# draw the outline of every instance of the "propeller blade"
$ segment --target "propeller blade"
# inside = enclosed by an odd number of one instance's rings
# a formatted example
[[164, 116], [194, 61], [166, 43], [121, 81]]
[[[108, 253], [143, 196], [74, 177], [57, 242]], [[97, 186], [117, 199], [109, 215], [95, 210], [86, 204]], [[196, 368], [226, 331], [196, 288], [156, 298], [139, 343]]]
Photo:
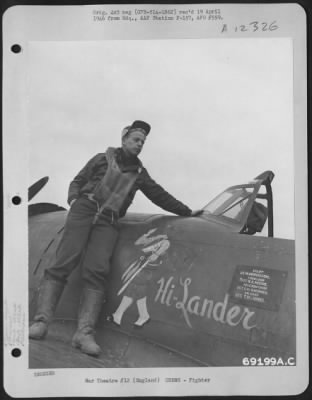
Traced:
[[45, 186], [49, 179], [49, 177], [47, 176], [40, 179], [28, 188], [28, 201], [32, 200], [33, 197]]

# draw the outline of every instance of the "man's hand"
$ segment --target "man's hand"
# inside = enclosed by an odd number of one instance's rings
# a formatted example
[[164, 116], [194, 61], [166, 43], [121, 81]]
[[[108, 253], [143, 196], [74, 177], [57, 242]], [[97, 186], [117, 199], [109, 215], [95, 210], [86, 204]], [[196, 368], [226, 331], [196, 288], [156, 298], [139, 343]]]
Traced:
[[190, 216], [195, 217], [195, 216], [199, 216], [203, 214], [204, 210], [200, 209], [201, 210], [194, 210], [192, 211]]

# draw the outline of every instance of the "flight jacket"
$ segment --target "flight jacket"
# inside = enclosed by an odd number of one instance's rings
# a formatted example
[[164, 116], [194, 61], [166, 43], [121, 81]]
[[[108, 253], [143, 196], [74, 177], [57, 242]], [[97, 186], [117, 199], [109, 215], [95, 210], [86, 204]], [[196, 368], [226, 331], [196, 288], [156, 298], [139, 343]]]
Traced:
[[[138, 157], [127, 157], [120, 147], [115, 150], [115, 155], [118, 166], [123, 172], [134, 171], [139, 171], [138, 177], [132, 188], [128, 194], [119, 212], [119, 216], [123, 217], [131, 204], [137, 190], [141, 190], [143, 194], [155, 204], [165, 210], [172, 213], [182, 216], [191, 216], [191, 209], [171, 195], [152, 179], [142, 164]], [[106, 172], [108, 167], [108, 162], [105, 153], [99, 153], [90, 160], [75, 177], [70, 184], [68, 194], [68, 205], [74, 199], [76, 199], [85, 193], [93, 193], [96, 187]]]

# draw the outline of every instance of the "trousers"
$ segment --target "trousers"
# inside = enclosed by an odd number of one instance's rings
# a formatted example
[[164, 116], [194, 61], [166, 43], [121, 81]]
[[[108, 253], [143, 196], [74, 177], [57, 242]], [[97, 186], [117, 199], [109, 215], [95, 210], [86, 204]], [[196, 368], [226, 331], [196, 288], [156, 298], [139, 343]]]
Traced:
[[107, 276], [110, 271], [111, 259], [118, 237], [118, 223], [106, 215], [100, 215], [97, 220], [96, 224], [92, 224], [97, 210], [97, 204], [85, 197], [82, 197], [77, 199], [71, 207], [64, 228], [63, 235], [56, 251], [56, 262], [45, 270], [45, 278], [55, 280], [66, 283], [69, 276], [78, 265], [81, 265], [83, 287], [94, 290], [105, 291], [107, 283]]

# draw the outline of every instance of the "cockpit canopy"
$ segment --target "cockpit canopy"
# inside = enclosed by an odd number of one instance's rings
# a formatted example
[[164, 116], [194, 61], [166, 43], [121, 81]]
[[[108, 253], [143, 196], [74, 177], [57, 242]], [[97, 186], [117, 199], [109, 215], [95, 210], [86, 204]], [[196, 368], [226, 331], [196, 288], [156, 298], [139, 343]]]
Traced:
[[[267, 171], [260, 175], [251, 182], [247, 184], [233, 186], [227, 189], [215, 198], [204, 207], [204, 216], [208, 219], [212, 219], [226, 225], [233, 227], [233, 230], [252, 235], [258, 232], [261, 232], [269, 216], [269, 230], [268, 235], [273, 237], [273, 216], [271, 182], [273, 179], [274, 175], [271, 171]], [[260, 189], [262, 185], [266, 187], [266, 193], [260, 193]]]

